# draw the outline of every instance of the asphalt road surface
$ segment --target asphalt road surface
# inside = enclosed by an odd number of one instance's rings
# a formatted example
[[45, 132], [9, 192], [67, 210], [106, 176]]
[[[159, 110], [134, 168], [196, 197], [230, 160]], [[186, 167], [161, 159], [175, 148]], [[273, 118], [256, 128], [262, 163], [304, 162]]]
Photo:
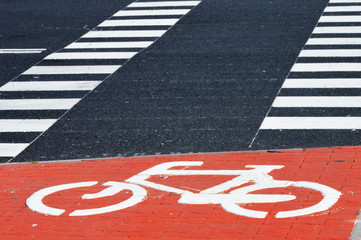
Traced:
[[[43, 131], [0, 131], [0, 142], [4, 144], [25, 144], [24, 151], [0, 158], [2, 162], [40, 161], [163, 154], [232, 151], [360, 145], [360, 134], [353, 122], [343, 121], [344, 117], [356, 117], [360, 115], [359, 106], [327, 105], [335, 99], [324, 98], [327, 104], [315, 106], [312, 97], [325, 96], [360, 96], [360, 88], [281, 87], [286, 79], [323, 78], [358, 78], [358, 73], [320, 71], [315, 77], [302, 63], [328, 62], [326, 58], [299, 56], [302, 49], [318, 49], [313, 46], [305, 47], [327, 5], [328, 0], [279, 0], [205, 0], [194, 6], [176, 7], [128, 7], [133, 1], [98, 0], [69, 2], [64, 0], [46, 1], [42, 0], [0, 2], [0, 48], [41, 48], [46, 50], [36, 54], [0, 54], [0, 84], [4, 85], [11, 80], [17, 82], [66, 81], [85, 81], [89, 84], [101, 83], [90, 91], [76, 90], [12, 91], [0, 89], [1, 100], [28, 99], [57, 99], [62, 103], [74, 101], [71, 107], [54, 109], [1, 108], [0, 114], [1, 120], [28, 119], [53, 119], [58, 120]], [[83, 37], [94, 27], [99, 31], [139, 30], [150, 31], [167, 31], [159, 37], [138, 37], [136, 41], [153, 43], [141, 50], [128, 47], [126, 51], [139, 53], [122, 61], [108, 57], [101, 59], [70, 59], [69, 55], [49, 55], [55, 52], [64, 53], [75, 52], [63, 48], [76, 41], [81, 43], [96, 42], [134, 41], [133, 37]], [[145, 20], [149, 22], [140, 26], [97, 26], [121, 9], [130, 10], [191, 10], [177, 17], [177, 23], [152, 26], [150, 19], [175, 19], [174, 15], [129, 17], [113, 16], [110, 20]], [[39, 74], [39, 68], [34, 68], [35, 63], [39, 66], [122, 66], [108, 74], [88, 75], [67, 75], [67, 79], [56, 73]], [[314, 117], [323, 117], [328, 121], [327, 117], [342, 117], [340, 121], [329, 127], [323, 121], [314, 123]], [[100, 52], [106, 57], [116, 50], [108, 48], [95, 49], [91, 50], [77, 49], [76, 53]], [[295, 97], [310, 97], [308, 106], [302, 98], [300, 105]], [[310, 120], [314, 128], [301, 125]], [[285, 123], [289, 117], [294, 117], [291, 123]], [[329, 22], [317, 26], [330, 26]], [[344, 58], [337, 58], [336, 62], [342, 62]], [[118, 46], [116, 52], [123, 50]], [[334, 14], [325, 12], [326, 16]], [[328, 35], [319, 34], [322, 38]], [[358, 61], [354, 57], [351, 62]]]

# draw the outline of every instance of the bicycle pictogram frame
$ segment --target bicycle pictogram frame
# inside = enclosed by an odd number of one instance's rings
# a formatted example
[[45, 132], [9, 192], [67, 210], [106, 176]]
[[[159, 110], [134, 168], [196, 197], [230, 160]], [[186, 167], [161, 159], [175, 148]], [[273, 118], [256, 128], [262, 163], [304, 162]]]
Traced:
[[[265, 211], [250, 210], [240, 206], [240, 204], [253, 203], [274, 203], [294, 200], [296, 196], [287, 194], [257, 194], [251, 193], [260, 190], [275, 188], [285, 188], [290, 186], [311, 189], [320, 192], [324, 199], [312, 206], [300, 209], [279, 212], [274, 216], [277, 218], [287, 218], [307, 215], [327, 210], [333, 206], [338, 200], [341, 195], [341, 192], [322, 184], [306, 181], [297, 181], [275, 180], [268, 174], [274, 170], [285, 167], [281, 165], [246, 165], [247, 170], [186, 170], [188, 169], [177, 170], [171, 169], [175, 167], [197, 167], [202, 165], [203, 161], [178, 161], [158, 164], [127, 179], [123, 182], [109, 181], [103, 184], [106, 188], [98, 193], [92, 194], [84, 194], [81, 199], [92, 199], [112, 196], [124, 190], [131, 190], [132, 196], [126, 200], [114, 205], [99, 208], [76, 210], [69, 214], [69, 216], [86, 216], [111, 212], [131, 207], [141, 202], [146, 199], [147, 193], [145, 188], [151, 188], [180, 195], [179, 204], [218, 204], [226, 211], [230, 213], [246, 217], [255, 218], [265, 218], [269, 213]], [[150, 181], [149, 178], [153, 176], [193, 176], [191, 175], [209, 176], [213, 175], [222, 176], [236, 176], [232, 179], [197, 193], [161, 184]], [[56, 192], [74, 188], [94, 186], [99, 183], [95, 181], [64, 184], [46, 188], [37, 191], [26, 200], [26, 205], [32, 210], [44, 214], [58, 216], [64, 213], [64, 209], [53, 208], [46, 205], [42, 202], [43, 198]], [[242, 187], [242, 185], [252, 182], [253, 184]], [[232, 189], [236, 189], [226, 193], [225, 192]]]

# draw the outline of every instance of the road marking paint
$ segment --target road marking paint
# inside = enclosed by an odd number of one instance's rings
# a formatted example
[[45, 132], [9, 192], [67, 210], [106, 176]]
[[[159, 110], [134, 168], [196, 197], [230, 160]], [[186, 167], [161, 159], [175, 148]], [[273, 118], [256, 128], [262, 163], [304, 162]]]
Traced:
[[0, 143], [0, 157], [13, 157], [17, 155], [21, 152], [28, 146], [29, 146], [29, 143]]
[[312, 49], [305, 49], [307, 50], [302, 50], [299, 56], [300, 57], [361, 57], [361, 49], [316, 49], [318, 50]]
[[131, 58], [137, 54], [137, 52], [58, 52], [50, 55], [49, 55], [43, 59], [48, 60], [62, 60], [81, 59], [127, 59]]
[[152, 10], [121, 10], [114, 14], [113, 16], [117, 17], [124, 16], [163, 16], [180, 15], [184, 15], [188, 13], [191, 9], [164, 9], [157, 10], [159, 9], [156, 9]]
[[341, 79], [342, 78], [336, 79], [337, 78], [325, 79], [327, 78], [321, 79], [313, 78], [311, 79], [286, 79], [286, 80], [283, 85], [282, 88], [361, 88], [361, 78], [359, 79], [349, 79], [345, 78]]
[[1, 99], [0, 102], [0, 110], [67, 110], [71, 108], [82, 99], [72, 99], [64, 98], [62, 99]]
[[99, 27], [108, 27], [127, 26], [171, 26], [175, 24], [180, 20], [178, 19], [133, 19], [129, 20], [107, 20], [100, 24]]
[[82, 38], [123, 38], [144, 37], [161, 37], [168, 30], [117, 30], [113, 31], [91, 31], [82, 36]]
[[342, 34], [361, 33], [361, 27], [357, 26], [340, 26], [336, 27], [317, 27], [314, 29], [313, 34]]
[[40, 53], [48, 49], [44, 48], [36, 49], [35, 48], [33, 49], [0, 49], [0, 54], [31, 54]]
[[361, 12], [361, 6], [354, 5], [356, 6], [330, 6], [326, 7], [325, 12]]
[[99, 85], [103, 81], [30, 81], [18, 82], [12, 81], [0, 87], [0, 91], [10, 92], [17, 91], [88, 91], [92, 90]]
[[361, 38], [311, 38], [307, 41], [306, 45], [361, 45]]
[[330, 0], [329, 4], [330, 3], [361, 3], [361, 0]]
[[128, 4], [128, 8], [134, 8], [159, 7], [169, 7], [188, 6], [194, 6], [198, 5], [201, 1], [162, 1], [158, 2], [134, 2], [129, 5]]
[[319, 22], [361, 22], [361, 16], [321, 16]]
[[111, 74], [115, 72], [122, 65], [88, 65], [84, 66], [34, 66], [29, 69], [22, 74], [23, 75], [49, 75], [56, 74], [54, 75], [75, 74]]
[[292, 67], [291, 72], [361, 72], [361, 63], [297, 63]]
[[313, 108], [318, 107], [326, 107], [326, 108], [330, 107], [349, 108], [353, 107], [357, 108], [361, 107], [361, 97], [356, 96], [346, 96], [348, 97], [340, 96], [278, 96], [275, 100], [272, 106], [280, 108], [284, 108], [291, 107], [289, 108], [302, 107], [309, 107]]
[[150, 41], [141, 41], [137, 42], [76, 42], [71, 44], [64, 48], [67, 49], [93, 49], [122, 48], [145, 48], [150, 46], [154, 42]]
[[261, 125], [260, 129], [267, 130], [300, 130], [321, 129], [319, 130], [326, 129], [339, 129], [341, 130], [361, 129], [361, 117], [266, 117]]
[[0, 132], [43, 132], [45, 131], [53, 125], [57, 120], [58, 119], [0, 119]]

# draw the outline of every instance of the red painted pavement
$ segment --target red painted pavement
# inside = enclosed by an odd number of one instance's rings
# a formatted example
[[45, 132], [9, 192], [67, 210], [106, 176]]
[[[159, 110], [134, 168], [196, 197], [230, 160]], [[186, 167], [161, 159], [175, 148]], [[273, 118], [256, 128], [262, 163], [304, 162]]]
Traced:
[[[0, 220], [0, 239], [173, 239], [348, 239], [353, 228], [357, 215], [361, 208], [361, 147], [334, 148], [295, 150], [272, 152], [247, 152], [168, 156], [137, 157], [49, 163], [12, 164], [0, 166]], [[130, 197], [130, 191], [123, 191], [113, 196], [94, 199], [81, 199], [82, 194], [96, 193], [106, 188], [100, 184], [110, 181], [123, 182], [130, 177], [161, 163], [176, 161], [203, 161], [203, 165], [199, 167], [189, 167], [185, 170], [197, 169], [202, 170], [247, 170], [246, 165], [284, 165], [282, 169], [274, 170], [268, 174], [277, 180], [308, 181], [325, 185], [343, 193], [337, 203], [327, 210], [308, 215], [288, 218], [274, 218], [279, 211], [294, 210], [311, 206], [322, 200], [322, 194], [305, 188], [293, 187], [256, 191], [260, 194], [291, 194], [297, 196], [295, 200], [276, 203], [258, 203], [241, 205], [246, 209], [268, 211], [267, 217], [259, 219], [241, 216], [227, 212], [218, 204], [195, 205], [178, 203], [180, 195], [147, 188], [147, 198], [134, 206], [110, 213], [78, 217], [67, 215], [77, 209], [98, 208], [118, 203]], [[57, 192], [44, 198], [43, 203], [54, 208], [66, 209], [65, 213], [59, 216], [48, 216], [30, 210], [25, 204], [27, 198], [40, 189], [58, 185], [87, 181], [98, 181], [97, 186], [79, 188]], [[191, 191], [195, 193], [234, 178], [229, 176], [160, 176], [151, 178], [152, 181]]]

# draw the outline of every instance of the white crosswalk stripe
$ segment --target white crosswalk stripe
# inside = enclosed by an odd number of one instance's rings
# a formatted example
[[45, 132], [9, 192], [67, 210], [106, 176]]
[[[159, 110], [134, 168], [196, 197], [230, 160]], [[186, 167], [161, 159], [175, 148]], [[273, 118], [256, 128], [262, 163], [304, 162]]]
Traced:
[[201, 1], [161, 1], [157, 2], [135, 2], [129, 5], [128, 7], [131, 8], [139, 8], [156, 7], [169, 7], [188, 6], [194, 6], [198, 5]]
[[58, 119], [0, 119], [0, 132], [43, 132], [45, 131], [54, 124], [57, 120]]
[[361, 129], [361, 117], [267, 117], [261, 125], [260, 129], [267, 130], [285, 129], [286, 130], [304, 130], [321, 129], [325, 130], [334, 129]]
[[330, 0], [330, 3], [361, 3], [361, 0]]
[[104, 49], [123, 48], [145, 48], [150, 46], [153, 42], [149, 41], [139, 41], [137, 42], [76, 42], [69, 45], [64, 48], [67, 49]]
[[3, 92], [27, 91], [88, 91], [92, 90], [99, 85], [102, 81], [19, 81], [21, 82], [12, 81], [0, 87], [0, 91]]
[[127, 26], [171, 26], [177, 23], [179, 19], [136, 19], [134, 20], [107, 20], [100, 24], [99, 27], [108, 27]]
[[0, 143], [0, 148], [1, 156], [4, 157], [13, 157], [17, 155], [25, 149], [29, 144], [30, 143]]
[[332, 27], [326, 26], [328, 27], [323, 26], [321, 27], [316, 27], [313, 32], [315, 34], [349, 34], [353, 33], [358, 34], [356, 33], [361, 33], [361, 27], [357, 26], [338, 26]]
[[44, 58], [44, 59], [49, 60], [57, 60], [76, 59], [127, 59], [131, 58], [137, 54], [137, 52], [60, 52], [58, 53], [54, 53]]
[[[360, 113], [361, 109], [361, 94], [355, 95], [354, 89], [361, 89], [361, 37], [356, 34], [361, 34], [361, 26], [356, 25], [361, 22], [361, 16], [354, 14], [361, 11], [361, 5], [357, 5], [361, 0], [330, 0], [330, 4], [326, 8], [305, 47], [300, 53], [297, 61], [293, 66], [278, 95], [275, 99], [270, 110], [261, 125], [259, 130], [300, 130], [304, 131], [317, 130], [348, 130], [361, 129], [361, 118], [355, 109]], [[336, 3], [339, 5], [331, 5]]]
[[159, 10], [122, 10], [113, 15], [116, 17], [127, 16], [166, 16], [179, 15], [183, 15], [187, 14], [190, 10], [191, 9], [161, 9]]
[[0, 110], [67, 110], [73, 107], [76, 103], [80, 101], [80, 99], [0, 99]]
[[305, 79], [297, 78], [299, 79], [294, 79], [288, 78], [290, 79], [286, 79], [282, 87], [283, 88], [301, 88], [299, 89], [306, 88], [304, 89], [311, 88], [361, 88], [361, 78], [359, 79], [345, 78], [344, 79], [328, 78], [322, 79], [324, 78], [315, 78]]
[[76, 74], [110, 74], [114, 73], [117, 69], [121, 67], [121, 65], [99, 65], [77, 66], [67, 66], [63, 65], [65, 66], [34, 66], [29, 69], [22, 74], [25, 75], [55, 75]]
[[349, 107], [354, 107], [361, 108], [361, 97], [347, 96], [348, 97], [338, 96], [282, 96], [278, 96], [273, 103], [273, 107], [285, 108], [286, 107], [313, 107], [311, 108], [318, 107], [340, 107], [344, 108]]
[[301, 52], [299, 56], [300, 57], [361, 57], [361, 49], [329, 49], [311, 50], [307, 49], [302, 51]]
[[322, 16], [319, 21], [320, 22], [337, 22], [335, 23], [342, 22], [361, 22], [361, 16]]
[[354, 38], [356, 37], [348, 38], [340, 38], [334, 37], [336, 38], [311, 38], [307, 41], [306, 45], [361, 45], [361, 38]]
[[[30, 134], [32, 139], [24, 142], [18, 143], [19, 139], [0, 139], [0, 158], [10, 157], [10, 161], [28, 147], [34, 139], [34, 134], [41, 134], [52, 126], [58, 119], [47, 116], [60, 116], [69, 110], [91, 91], [99, 85], [103, 80], [116, 71], [128, 60], [135, 56], [139, 51], [152, 45], [158, 38], [162, 36], [186, 14], [202, 1], [179, 1], [135, 1], [123, 9], [118, 11], [112, 16], [85, 34], [79, 39], [60, 50], [47, 56], [38, 64], [29, 68], [12, 81], [0, 87], [0, 93], [5, 93], [0, 101], [0, 111], [9, 113], [8, 119], [0, 119], [0, 133], [15, 134]], [[20, 92], [25, 96], [33, 96], [38, 93], [39, 97], [29, 97], [15, 99], [8, 97], [13, 92]], [[78, 96], [73, 98], [59, 97], [62, 91]], [[22, 118], [18, 116], [31, 116], [31, 118]], [[19, 79], [21, 77], [26, 79]]]
[[107, 31], [91, 31], [82, 36], [82, 38], [131, 38], [150, 37], [160, 37], [167, 32], [165, 31], [167, 30], [111, 30]]
[[325, 12], [360, 12], [361, 10], [361, 6], [328, 6], [330, 7], [326, 7]]

